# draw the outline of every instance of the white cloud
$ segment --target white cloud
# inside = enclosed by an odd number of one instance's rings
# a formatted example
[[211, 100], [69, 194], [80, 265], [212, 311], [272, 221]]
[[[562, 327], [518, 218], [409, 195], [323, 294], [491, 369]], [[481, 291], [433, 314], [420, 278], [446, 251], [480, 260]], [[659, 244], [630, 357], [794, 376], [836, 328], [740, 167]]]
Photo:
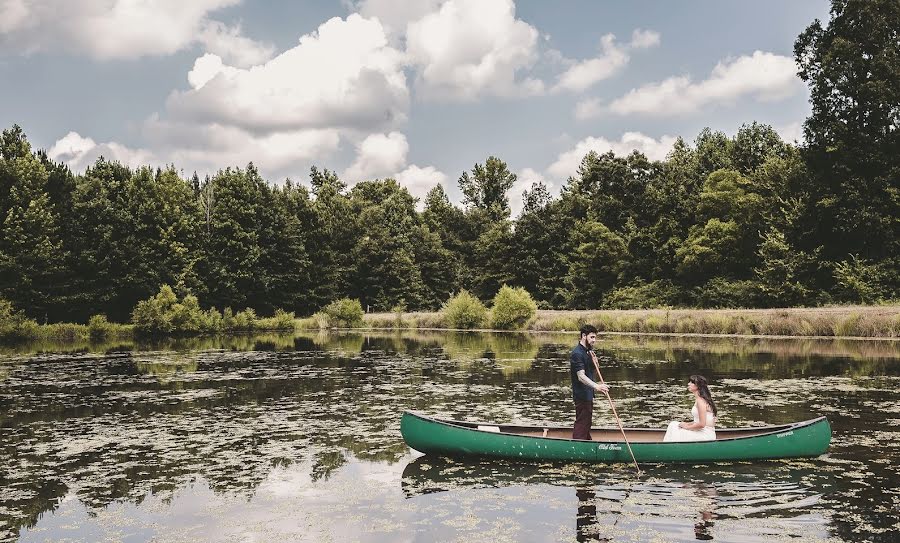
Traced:
[[614, 34], [607, 34], [601, 38], [601, 56], [575, 63], [561, 75], [553, 90], [558, 91], [564, 90], [578, 92], [584, 91], [596, 83], [613, 75], [628, 63], [629, 57], [624, 48], [616, 44]]
[[392, 125], [405, 119], [409, 100], [401, 53], [389, 45], [380, 22], [352, 14], [345, 20], [333, 18], [321, 25], [316, 32], [301, 37], [298, 45], [262, 65], [244, 69], [228, 66], [214, 55], [206, 55], [197, 60], [189, 76], [192, 89], [170, 94], [166, 108], [177, 118], [231, 125], [258, 132], [267, 132], [327, 127], [378, 128]]
[[393, 178], [402, 186], [406, 187], [413, 196], [419, 199], [419, 209], [424, 207], [424, 198], [430, 189], [447, 181], [447, 175], [432, 166], [422, 167], [415, 165], [406, 165], [409, 148], [405, 135], [398, 132], [392, 132], [388, 134], [370, 134], [357, 147], [357, 155], [352, 165], [341, 175], [342, 179], [352, 185], [361, 181], [379, 178]]
[[632, 34], [632, 39], [630, 45], [633, 48], [640, 49], [652, 47], [656, 46], [660, 44], [660, 34], [651, 30], [635, 29]]
[[118, 143], [112, 142], [97, 144], [93, 139], [84, 137], [77, 132], [71, 131], [62, 138], [56, 141], [46, 154], [52, 159], [64, 163], [75, 171], [82, 171], [93, 163], [101, 156], [109, 160], [117, 161], [132, 167], [151, 165], [155, 160], [153, 153], [143, 149], [131, 149]]
[[774, 130], [778, 133], [785, 142], [791, 143], [796, 141], [801, 143], [804, 141], [803, 122], [796, 122], [784, 125], [774, 126]]
[[343, 173], [342, 178], [351, 184], [371, 179], [390, 176], [403, 168], [406, 163], [406, 158], [409, 148], [405, 135], [398, 132], [392, 132], [388, 134], [372, 134], [365, 138], [359, 145], [356, 159], [350, 167]]
[[115, 142], [98, 143], [73, 131], [56, 141], [47, 154], [55, 160], [63, 162], [75, 171], [81, 171], [94, 163], [99, 156], [134, 167], [149, 165], [173, 164], [187, 172], [197, 171], [202, 174], [214, 174], [217, 170], [230, 166], [242, 167], [253, 161], [265, 176], [276, 182], [286, 176], [303, 174], [309, 166], [329, 157], [338, 147], [341, 138], [336, 130], [304, 130], [258, 135], [233, 127], [164, 121], [152, 116], [143, 125], [142, 134], [149, 148], [134, 149]]
[[604, 111], [601, 100], [594, 98], [590, 98], [577, 102], [575, 110], [575, 118], [580, 121], [591, 119], [601, 116]]
[[424, 199], [428, 192], [437, 185], [441, 185], [446, 183], [448, 179], [447, 175], [432, 166], [422, 168], [416, 165], [410, 165], [396, 175], [395, 178], [401, 186], [406, 187], [413, 196], [419, 199], [418, 206], [420, 210], [424, 208]]
[[578, 167], [585, 155], [592, 151], [602, 154], [610, 151], [619, 156], [627, 156], [636, 150], [643, 153], [651, 160], [663, 160], [674, 144], [677, 138], [672, 136], [664, 135], [657, 140], [638, 132], [625, 132], [619, 141], [612, 141], [602, 137], [589, 137], [578, 142], [572, 150], [561, 153], [558, 157], [547, 169], [548, 175], [555, 179], [565, 179], [570, 176], [576, 175]]
[[740, 99], [753, 98], [763, 101], [777, 100], [798, 93], [803, 87], [797, 75], [794, 62], [792, 58], [756, 50], [751, 56], [742, 56], [736, 59], [721, 62], [712, 70], [710, 77], [698, 83], [693, 83], [688, 76], [672, 77], [658, 83], [652, 83], [630, 91], [610, 104], [609, 110], [620, 115], [630, 114], [675, 115], [695, 112], [711, 104], [735, 102]]
[[164, 160], [188, 171], [196, 170], [209, 173], [228, 166], [243, 166], [252, 161], [264, 174], [276, 180], [284, 176], [302, 174], [313, 163], [320, 163], [338, 149], [341, 139], [339, 132], [330, 128], [291, 130], [259, 134], [236, 127], [212, 123], [208, 124], [162, 120], [154, 115], [143, 124], [142, 133], [148, 144]]
[[23, 0], [2, 0], [0, 3], [0, 32], [5, 33], [10, 32], [19, 27], [24, 25], [30, 13], [28, 7]]
[[27, 3], [17, 0], [6, 0], [0, 7], [0, 50], [27, 54], [38, 52], [62, 52], [87, 55], [97, 60], [126, 59], [169, 55], [195, 44], [202, 45], [239, 66], [247, 66], [266, 60], [274, 50], [271, 45], [259, 43], [241, 35], [240, 27], [231, 27], [207, 17], [212, 11], [237, 4], [241, 0], [159, 0], [152, 2], [142, 2], [131, 0], [86, 0], [79, 2], [61, 2], [54, 0], [33, 0]]
[[260, 43], [241, 35], [241, 26], [229, 27], [217, 21], [210, 21], [203, 26], [198, 34], [198, 40], [205, 46], [205, 50], [218, 56], [227, 59], [236, 66], [246, 67], [261, 64], [273, 57], [274, 49], [273, 45]]
[[359, 14], [367, 18], [378, 18], [389, 34], [405, 34], [408, 23], [418, 20], [437, 9], [440, 4], [441, 0], [417, 0], [410, 2], [399, 2], [395, 0], [361, 0], [354, 7]]
[[544, 91], [543, 81], [528, 77], [519, 77], [520, 73], [532, 67], [538, 59], [538, 30], [525, 22], [515, 18], [515, 6], [511, 0], [447, 0], [439, 9], [407, 25], [407, 54], [410, 62], [418, 68], [417, 86], [427, 98], [471, 100], [483, 95], [504, 96], [521, 96], [539, 94]]
[[[298, 45], [263, 64], [246, 69], [225, 63], [221, 57], [210, 52], [198, 58], [187, 77], [190, 88], [170, 94], [164, 110], [148, 118], [140, 129], [147, 155], [189, 171], [210, 173], [227, 166], [242, 166], [252, 160], [264, 175], [275, 181], [284, 176], [302, 175], [309, 166], [329, 160], [344, 141], [355, 141], [372, 128], [390, 127], [405, 119], [409, 100], [401, 53], [387, 44], [380, 22], [352, 15], [345, 21], [335, 17], [321, 25], [318, 31], [301, 37]], [[405, 168], [408, 145], [404, 136], [397, 132], [373, 135], [360, 143], [360, 155], [347, 172], [354, 177], [389, 176]], [[57, 146], [60, 157], [67, 148], [76, 169], [92, 162], [100, 146], [87, 139], [62, 138]], [[104, 153], [112, 158], [127, 157], [126, 147], [104, 144], [118, 154]]]

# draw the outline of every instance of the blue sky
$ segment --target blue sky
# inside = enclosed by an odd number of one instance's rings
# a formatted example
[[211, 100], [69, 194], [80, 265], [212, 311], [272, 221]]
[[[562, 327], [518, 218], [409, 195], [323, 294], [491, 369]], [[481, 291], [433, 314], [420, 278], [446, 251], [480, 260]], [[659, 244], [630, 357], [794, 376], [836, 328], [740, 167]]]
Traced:
[[662, 159], [677, 135], [692, 140], [705, 125], [732, 135], [743, 123], [758, 121], [773, 125], [788, 141], [801, 137], [800, 126], [809, 112], [807, 88], [796, 78], [792, 52], [795, 37], [816, 18], [827, 20], [829, 5], [825, 0], [731, 2], [713, 1], [594, 1], [482, 0], [360, 1], [120, 0], [0, 0], [0, 126], [22, 125], [33, 144], [80, 172], [101, 154], [133, 165], [173, 163], [186, 172], [214, 173], [219, 168], [253, 161], [271, 182], [288, 177], [305, 182], [310, 165], [332, 168], [350, 182], [392, 175], [419, 197], [438, 182], [457, 200], [456, 180], [463, 171], [492, 154], [505, 160], [521, 179], [509, 195], [516, 208], [521, 190], [540, 178], [557, 191], [588, 149], [626, 153], [635, 148]]

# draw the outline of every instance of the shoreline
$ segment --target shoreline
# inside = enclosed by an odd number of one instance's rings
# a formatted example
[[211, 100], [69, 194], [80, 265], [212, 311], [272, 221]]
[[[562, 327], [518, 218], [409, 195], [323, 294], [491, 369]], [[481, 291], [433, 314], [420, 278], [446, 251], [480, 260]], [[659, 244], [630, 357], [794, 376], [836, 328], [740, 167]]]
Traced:
[[[754, 334], [736, 334], [652, 332], [608, 331], [598, 331], [598, 338], [605, 336], [680, 338], [743, 339], [790, 340], [794, 339], [831, 341], [835, 340], [900, 342], [900, 337], [894, 336], [845, 336], [823, 335], [776, 335]], [[486, 329], [433, 328], [359, 327], [357, 328], [333, 328], [328, 330], [339, 332], [365, 332], [369, 331], [382, 332], [414, 332], [418, 331], [427, 332], [480, 333], [526, 334], [536, 335], [547, 334], [557, 335], [568, 334], [577, 334], [579, 330], [546, 330], [524, 329], [518, 330]], [[310, 329], [298, 329], [297, 333], [308, 332], [316, 332]]]
[[[486, 328], [460, 329], [447, 326], [441, 312], [367, 313], [359, 325], [351, 327], [322, 328], [314, 317], [294, 318], [294, 328], [265, 326], [248, 330], [231, 330], [208, 334], [166, 334], [144, 338], [138, 338], [133, 325], [103, 322], [100, 330], [85, 324], [60, 323], [41, 325], [34, 324], [27, 338], [1, 340], [0, 345], [11, 345], [32, 341], [66, 344], [98, 341], [170, 340], [210, 336], [236, 337], [257, 334], [286, 334], [332, 330], [375, 331], [467, 332], [575, 333], [585, 321], [595, 325], [601, 335], [615, 335], [644, 337], [750, 339], [777, 339], [899, 341], [900, 337], [900, 305], [878, 306], [833, 306], [817, 308], [739, 309], [664, 309], [628, 310], [539, 310], [526, 326], [515, 331]], [[261, 318], [259, 323], [272, 324]]]
[[[601, 334], [625, 334], [696, 337], [775, 338], [843, 338], [894, 340], [900, 339], [900, 305], [873, 306], [831, 306], [818, 308], [728, 309], [566, 310], [540, 310], [520, 332], [576, 332], [583, 321], [595, 325]], [[401, 313], [369, 313], [364, 316], [362, 329], [400, 329], [492, 332], [501, 330], [480, 329], [463, 330], [445, 327], [440, 312], [405, 312]]]

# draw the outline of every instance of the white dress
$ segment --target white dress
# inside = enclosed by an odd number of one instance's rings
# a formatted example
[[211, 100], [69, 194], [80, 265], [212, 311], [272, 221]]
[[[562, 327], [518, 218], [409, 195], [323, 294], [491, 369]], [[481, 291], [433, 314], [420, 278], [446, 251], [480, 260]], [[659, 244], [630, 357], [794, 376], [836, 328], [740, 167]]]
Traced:
[[[674, 421], [669, 423], [664, 439], [665, 442], [682, 442], [705, 441], [711, 441], [716, 439], [715, 428], [715, 417], [710, 410], [707, 413], [705, 426], [697, 430], [684, 429], [679, 427], [679, 421]], [[694, 423], [699, 422], [699, 415], [696, 403], [692, 408], [691, 412], [693, 416]]]

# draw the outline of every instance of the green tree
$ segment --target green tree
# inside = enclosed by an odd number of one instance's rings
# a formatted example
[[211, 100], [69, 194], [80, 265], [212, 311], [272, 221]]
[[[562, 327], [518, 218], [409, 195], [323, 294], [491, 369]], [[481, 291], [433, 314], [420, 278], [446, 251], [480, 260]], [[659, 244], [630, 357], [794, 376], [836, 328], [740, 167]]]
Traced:
[[260, 240], [262, 251], [260, 258], [261, 273], [265, 275], [260, 294], [266, 304], [261, 309], [267, 313], [281, 309], [309, 314], [318, 307], [311, 298], [314, 271], [309, 248], [314, 233], [307, 228], [306, 224], [312, 211], [312, 206], [307, 189], [288, 180], [281, 188], [271, 188], [263, 193], [263, 203], [260, 220], [261, 225]]
[[568, 270], [569, 235], [575, 221], [567, 211], [568, 200], [552, 199], [544, 183], [536, 183], [525, 193], [523, 211], [516, 222], [512, 240], [513, 260], [512, 272], [513, 278], [511, 283], [520, 285], [529, 292], [534, 294], [536, 301], [547, 307], [565, 307], [566, 285], [565, 281]]
[[695, 146], [696, 172], [700, 179], [704, 179], [712, 172], [722, 169], [729, 169], [733, 167], [732, 159], [733, 153], [733, 141], [720, 131], [713, 131], [708, 128], [704, 128], [695, 140]]
[[201, 239], [202, 255], [198, 268], [206, 288], [203, 299], [217, 307], [255, 307], [257, 302], [253, 295], [264, 289], [259, 284], [259, 264], [262, 253], [258, 221], [264, 184], [251, 163], [246, 170], [227, 168], [218, 172], [211, 180], [214, 197], [208, 225], [208, 233]]
[[127, 272], [126, 263], [129, 259], [128, 249], [121, 241], [125, 236], [132, 221], [128, 218], [127, 186], [132, 174], [132, 170], [117, 162], [110, 162], [101, 157], [83, 175], [76, 178], [76, 186], [73, 195], [73, 211], [74, 221], [70, 235], [71, 273], [73, 274], [71, 303], [78, 308], [79, 320], [84, 321], [92, 314], [107, 314], [114, 322], [128, 320], [134, 301], [124, 294], [124, 278]]
[[422, 241], [418, 215], [415, 210], [415, 199], [393, 179], [359, 182], [350, 193], [351, 201], [359, 217], [359, 223], [362, 234], [357, 240], [352, 252], [355, 269], [353, 280], [353, 293], [365, 306], [384, 311], [398, 305], [421, 307], [425, 288], [420, 269], [416, 261], [417, 245]]
[[305, 218], [305, 223], [311, 233], [310, 248], [310, 260], [316, 264], [316, 271], [313, 275], [310, 296], [316, 305], [321, 307], [333, 300], [349, 296], [353, 273], [356, 269], [352, 251], [361, 235], [357, 225], [358, 217], [346, 192], [346, 186], [335, 173], [326, 169], [320, 170], [312, 166], [310, 176], [314, 197], [311, 215]]
[[808, 226], [803, 248], [810, 250], [824, 240], [822, 255], [832, 262], [844, 261], [852, 253], [864, 260], [881, 263], [888, 274], [887, 282], [895, 294], [900, 284], [898, 245], [900, 241], [900, 82], [900, 4], [894, 0], [833, 0], [827, 27], [817, 19], [798, 36], [794, 48], [799, 76], [809, 85], [812, 113], [805, 123], [806, 158], [812, 177], [807, 189], [805, 220]]
[[146, 166], [134, 172], [125, 184], [125, 229], [121, 234], [121, 247], [125, 260], [120, 294], [126, 307], [132, 307], [137, 301], [146, 299], [155, 293], [161, 284], [173, 284], [184, 293], [198, 290], [200, 282], [195, 270], [198, 226], [200, 211], [189, 183], [179, 177], [173, 167], [154, 171]]
[[714, 217], [702, 225], [696, 225], [690, 229], [688, 237], [680, 248], [676, 252], [676, 257], [678, 261], [677, 272], [687, 284], [698, 284], [718, 275], [735, 276], [741, 255], [736, 254], [735, 247], [739, 246], [741, 235], [740, 226], [733, 220], [724, 221]]
[[590, 207], [594, 212], [598, 220], [615, 232], [621, 233], [629, 220], [643, 222], [645, 215], [642, 204], [645, 200], [645, 191], [653, 170], [651, 163], [642, 153], [635, 152], [625, 158], [616, 156], [611, 152], [599, 155], [592, 151], [583, 160], [579, 169], [579, 188], [590, 196]]
[[472, 208], [484, 210], [493, 222], [506, 219], [510, 216], [510, 211], [507, 193], [512, 187], [517, 179], [516, 175], [510, 172], [505, 162], [491, 155], [483, 164], [475, 164], [470, 175], [465, 171], [457, 181], [464, 197], [464, 204]]
[[751, 174], [772, 157], [785, 157], [790, 151], [790, 146], [782, 141], [780, 136], [771, 126], [755, 122], [741, 126], [734, 137], [731, 147], [731, 166], [745, 175]]
[[690, 228], [688, 237], [683, 246], [676, 251], [679, 273], [695, 282], [699, 282], [717, 275], [732, 278], [741, 279], [749, 277], [756, 262], [755, 252], [760, 240], [759, 233], [762, 228], [762, 198], [752, 190], [749, 181], [737, 171], [724, 169], [710, 173], [699, 196], [698, 213], [699, 224]]
[[570, 256], [567, 278], [567, 301], [570, 308], [589, 309], [599, 308], [603, 303], [604, 297], [616, 284], [620, 272], [627, 258], [627, 247], [621, 238], [600, 222], [589, 220], [578, 224], [571, 233], [571, 244], [574, 250]]
[[48, 174], [40, 160], [32, 153], [30, 145], [19, 127], [3, 131], [0, 149], [0, 178], [8, 191], [4, 200], [2, 222], [0, 228], [0, 295], [24, 310], [28, 316], [47, 320], [54, 309], [54, 291], [60, 276], [60, 263], [64, 260], [53, 207], [46, 191]]
[[800, 305], [808, 301], [810, 292], [806, 285], [801, 280], [801, 276], [804, 265], [805, 254], [799, 252], [789, 244], [783, 232], [773, 228], [765, 236], [758, 249], [759, 265], [754, 269], [766, 304], [772, 306], [787, 307]]
[[423, 306], [432, 309], [439, 307], [451, 294], [459, 289], [462, 263], [462, 242], [460, 231], [465, 221], [465, 215], [462, 210], [451, 204], [441, 184], [437, 185], [426, 194], [424, 209], [421, 214], [423, 234], [423, 256], [420, 266], [425, 287]]

